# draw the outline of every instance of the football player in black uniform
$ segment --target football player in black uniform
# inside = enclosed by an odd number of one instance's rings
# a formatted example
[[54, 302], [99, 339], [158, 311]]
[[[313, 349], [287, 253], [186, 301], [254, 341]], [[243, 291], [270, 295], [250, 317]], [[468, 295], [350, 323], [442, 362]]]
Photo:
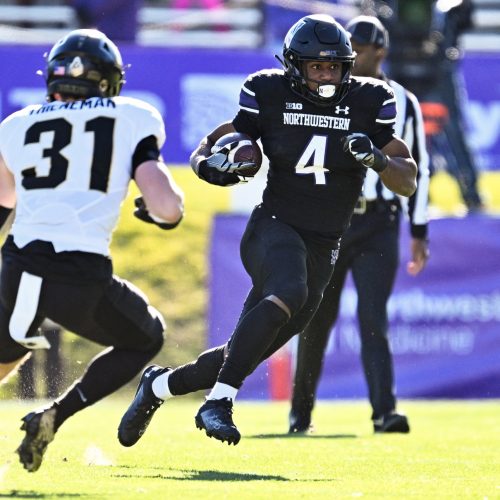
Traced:
[[[368, 172], [363, 187], [363, 193], [354, 212], [350, 226], [343, 236], [338, 260], [330, 282], [326, 288], [320, 306], [307, 327], [299, 336], [289, 432], [306, 432], [310, 426], [317, 386], [321, 373], [323, 357], [330, 331], [337, 318], [341, 294], [347, 274], [351, 270], [358, 297], [357, 305], [360, 329], [361, 357], [372, 410], [372, 418], [375, 432], [409, 432], [409, 424], [406, 416], [397, 412], [392, 357], [387, 333], [388, 327], [387, 305], [396, 276], [399, 260], [399, 224], [401, 208], [400, 198], [380, 184], [380, 178], [373, 172]], [[389, 40], [387, 31], [377, 17], [359, 16], [348, 23], [346, 29], [351, 35], [351, 42], [357, 55], [353, 74], [363, 76], [371, 76], [387, 81], [395, 93], [398, 111], [395, 129], [412, 147], [412, 155], [418, 165], [418, 188], [408, 202], [411, 238], [411, 259], [407, 271], [414, 276], [424, 268], [429, 254], [427, 240], [427, 209], [429, 178], [429, 157], [425, 148], [425, 135], [422, 115], [417, 98], [397, 83], [386, 78], [381, 67], [388, 50]]]
[[166, 398], [203, 389], [213, 389], [195, 417], [197, 427], [219, 440], [237, 444], [241, 435], [232, 420], [233, 401], [244, 380], [257, 366], [306, 326], [319, 304], [337, 258], [339, 240], [348, 225], [360, 192], [367, 169], [375, 169], [389, 188], [405, 196], [411, 195], [415, 190], [416, 166], [405, 143], [395, 136], [393, 126], [397, 114], [392, 90], [382, 81], [350, 77], [355, 57], [346, 31], [330, 16], [314, 15], [302, 18], [288, 31], [283, 48], [284, 70], [264, 70], [247, 77], [240, 94], [240, 110], [232, 122], [222, 124], [201, 141], [191, 157], [191, 165], [199, 177], [213, 184], [226, 185], [239, 183], [245, 164], [230, 163], [225, 149], [211, 155], [212, 145], [224, 134], [237, 131], [262, 141], [263, 149], [271, 164], [262, 202], [253, 211], [241, 242], [242, 263], [252, 279], [252, 286], [235, 329], [227, 344], [202, 353], [197, 360], [174, 370], [152, 366], [145, 370], [134, 400], [122, 419], [118, 435], [122, 445], [131, 446], [141, 437], [154, 412]]
[[136, 216], [148, 223], [155, 223], [164, 229], [174, 228], [183, 215], [183, 195], [161, 160], [160, 148], [165, 138], [164, 124], [160, 112], [142, 100], [119, 96], [124, 80], [122, 60], [118, 48], [102, 33], [96, 30], [74, 30], [55, 44], [47, 58], [47, 102], [29, 106], [10, 115], [0, 124], [0, 228], [15, 205], [16, 209], [13, 225], [2, 249], [2, 265], [0, 285], [0, 381], [4, 380], [29, 356], [32, 349], [49, 347], [47, 339], [36, 332], [46, 317], [66, 329], [107, 348], [90, 361], [83, 375], [51, 405], [29, 413], [22, 419], [25, 436], [17, 451], [24, 468], [30, 472], [38, 470], [48, 445], [59, 428], [69, 417], [115, 391], [134, 377], [159, 351], [163, 344], [164, 320], [137, 288], [113, 275], [108, 245], [130, 183], [133, 178], [142, 194], [137, 203]]

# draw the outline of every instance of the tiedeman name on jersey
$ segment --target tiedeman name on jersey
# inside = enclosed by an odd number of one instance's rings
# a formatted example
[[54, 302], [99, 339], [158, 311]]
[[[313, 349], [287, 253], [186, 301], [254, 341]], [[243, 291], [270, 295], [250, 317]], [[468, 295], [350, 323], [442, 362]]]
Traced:
[[349, 130], [350, 118], [337, 117], [302, 113], [284, 112], [283, 115], [283, 124], [286, 125], [308, 126], [313, 127], [326, 128], [342, 130]]
[[45, 104], [39, 108], [30, 111], [30, 115], [35, 114], [40, 114], [63, 109], [78, 110], [89, 108], [87, 109], [102, 107], [107, 107], [116, 108], [116, 104], [111, 98], [92, 98], [85, 100], [67, 101], [65, 102], [59, 101], [51, 103]]

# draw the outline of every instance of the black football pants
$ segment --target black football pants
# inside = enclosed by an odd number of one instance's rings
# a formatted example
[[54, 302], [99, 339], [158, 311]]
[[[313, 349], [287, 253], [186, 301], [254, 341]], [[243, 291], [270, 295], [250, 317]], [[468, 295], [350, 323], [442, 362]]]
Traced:
[[[262, 361], [270, 356], [296, 334], [303, 330], [321, 301], [323, 291], [328, 282], [332, 272], [338, 244], [336, 240], [318, 241], [279, 220], [262, 207], [257, 207], [252, 214], [241, 242], [241, 255], [243, 263], [252, 280], [252, 288], [246, 300], [237, 325], [228, 343], [228, 356], [224, 359], [224, 346], [202, 353], [197, 360], [174, 370], [169, 377], [169, 386], [172, 394], [179, 395], [212, 387], [217, 380], [239, 389], [245, 379]], [[265, 299], [272, 294], [279, 298], [288, 306], [292, 314], [291, 319], [277, 304]]]
[[[46, 249], [51, 245], [43, 242], [28, 245], [27, 249], [19, 250], [10, 239], [4, 246], [0, 285], [0, 363], [9, 363], [21, 358], [30, 350], [10, 337], [17, 321], [25, 319], [26, 311], [30, 310], [33, 318], [26, 322], [25, 327], [28, 339], [35, 335], [44, 318], [49, 318], [67, 330], [107, 348], [90, 361], [84, 374], [67, 393], [57, 400], [61, 410], [57, 416], [63, 419], [110, 394], [132, 379], [150, 359], [158, 353], [163, 344], [164, 323], [160, 313], [150, 306], [143, 294], [128, 282], [110, 274], [108, 278], [95, 281], [84, 280], [93, 269], [82, 273], [81, 282], [74, 270], [85, 269], [84, 264], [89, 265], [86, 259], [87, 255], [81, 252], [66, 252], [58, 256]], [[26, 270], [25, 263], [52, 262], [58, 258], [61, 262], [61, 266], [66, 272], [57, 273], [58, 266], [51, 266], [52, 276], [44, 276], [37, 294], [21, 285], [23, 279], [34, 274]], [[68, 270], [73, 270], [70, 280]]]
[[357, 310], [361, 337], [361, 355], [364, 373], [368, 386], [370, 402], [373, 410], [372, 418], [376, 418], [395, 409], [395, 398], [393, 384], [393, 363], [387, 336], [388, 325], [387, 302], [392, 290], [399, 261], [399, 212], [390, 210], [389, 205], [387, 211], [375, 212], [353, 216], [350, 227], [341, 241], [339, 257], [331, 279], [324, 293], [323, 300], [308, 326], [299, 336], [296, 368], [292, 401], [292, 412], [307, 419], [312, 411], [323, 363], [323, 358], [330, 332], [337, 319], [341, 294], [348, 271], [351, 270], [358, 297], [358, 306]]

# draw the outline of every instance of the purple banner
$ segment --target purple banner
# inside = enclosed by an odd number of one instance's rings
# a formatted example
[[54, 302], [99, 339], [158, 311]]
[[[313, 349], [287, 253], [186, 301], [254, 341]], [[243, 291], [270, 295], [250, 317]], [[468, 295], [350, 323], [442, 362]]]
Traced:
[[[271, 52], [172, 49], [134, 46], [123, 44], [121, 49], [125, 63], [131, 65], [126, 74], [126, 83], [123, 94], [141, 98], [156, 106], [161, 112], [166, 122], [167, 140], [163, 153], [167, 162], [187, 164], [190, 153], [204, 135], [221, 122], [231, 119], [237, 111], [239, 89], [247, 75], [262, 68], [270, 68], [280, 66]], [[467, 54], [463, 64], [463, 69], [468, 91], [467, 119], [470, 126], [469, 142], [477, 155], [480, 168], [487, 170], [500, 169], [500, 56], [493, 54]], [[44, 101], [44, 82], [41, 76], [36, 75], [36, 70], [44, 68], [43, 54], [50, 47], [36, 46], [0, 46], [0, 57], [3, 70], [0, 82], [0, 116], [4, 117], [27, 104]]]
[[[278, 63], [271, 54], [215, 50], [148, 48], [124, 44], [120, 46], [124, 63], [131, 66], [126, 70], [126, 82], [122, 94], [143, 99], [160, 109], [166, 123], [167, 141], [162, 152], [168, 163], [188, 164], [190, 154], [203, 136], [220, 123], [231, 119], [237, 111], [239, 91], [247, 75], [264, 67], [275, 67]], [[44, 79], [35, 72], [40, 69], [44, 70], [45, 63], [43, 55], [51, 47], [33, 46], [0, 46], [0, 59], [3, 70], [0, 82], [0, 114], [2, 118], [26, 105], [44, 101], [45, 96]]]
[[[470, 147], [475, 154], [478, 167], [482, 170], [500, 170], [500, 55], [470, 54], [462, 61], [462, 69], [468, 96], [467, 104], [465, 109], [469, 132], [467, 139]], [[492, 74], [492, 78], [486, 76]]]
[[[425, 271], [418, 277], [409, 277], [403, 268], [408, 260], [409, 240], [404, 229], [401, 239], [401, 269], [389, 304], [390, 336], [394, 357], [398, 396], [406, 398], [500, 398], [500, 219], [477, 215], [461, 219], [438, 219], [431, 222], [431, 258]], [[219, 215], [215, 220], [212, 237], [209, 323], [210, 327], [209, 346], [220, 345], [228, 339], [235, 325], [250, 284], [239, 258], [239, 243], [247, 216]], [[360, 362], [358, 328], [356, 316], [356, 292], [349, 280], [343, 292], [339, 322], [333, 330], [327, 350], [324, 370], [318, 393], [318, 398], [365, 398], [367, 393]], [[246, 381], [240, 393], [242, 398], [261, 399], [287, 397], [289, 393], [294, 345], [293, 339], [283, 351], [259, 367]]]

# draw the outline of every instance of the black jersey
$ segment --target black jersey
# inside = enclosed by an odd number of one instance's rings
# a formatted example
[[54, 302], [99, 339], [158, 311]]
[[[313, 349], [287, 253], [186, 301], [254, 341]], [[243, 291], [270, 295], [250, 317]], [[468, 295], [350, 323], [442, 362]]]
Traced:
[[240, 110], [232, 123], [236, 130], [261, 140], [264, 152], [270, 161], [267, 184], [263, 194], [263, 204], [281, 220], [298, 228], [320, 233], [329, 237], [338, 238], [348, 226], [352, 212], [361, 191], [366, 169], [342, 149], [341, 138], [357, 131], [368, 135], [376, 147], [382, 148], [393, 139], [396, 108], [393, 90], [382, 81], [369, 78], [355, 77], [351, 79], [349, 91], [340, 104], [327, 107], [317, 106], [302, 98], [291, 90], [289, 83], [282, 70], [264, 70], [249, 76], [243, 85], [240, 95]]

